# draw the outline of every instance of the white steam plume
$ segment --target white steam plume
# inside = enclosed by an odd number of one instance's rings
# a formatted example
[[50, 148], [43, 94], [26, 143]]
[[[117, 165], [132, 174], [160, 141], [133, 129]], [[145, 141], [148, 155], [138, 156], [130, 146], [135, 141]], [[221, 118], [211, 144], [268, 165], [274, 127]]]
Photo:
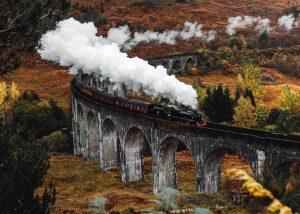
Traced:
[[231, 36], [235, 34], [237, 28], [241, 28], [250, 26], [254, 24], [256, 24], [255, 30], [257, 30], [261, 33], [265, 31], [269, 32], [271, 29], [270, 24], [270, 20], [268, 19], [261, 19], [261, 17], [243, 16], [245, 17], [239, 16], [235, 16], [237, 17], [232, 17], [228, 18], [228, 24], [226, 28], [226, 33]]
[[123, 43], [128, 37], [116, 37], [114, 32], [106, 38], [96, 36], [97, 30], [93, 23], [81, 23], [71, 18], [58, 23], [58, 30], [50, 31], [43, 35], [40, 41], [42, 48], [37, 50], [43, 59], [50, 60], [58, 63], [63, 66], [69, 66], [71, 72], [76, 73], [80, 68], [86, 73], [96, 73], [100, 74], [104, 77], [108, 78], [117, 85], [125, 84], [130, 89], [138, 92], [141, 86], [145, 92], [151, 95], [167, 97], [172, 100], [176, 100], [185, 105], [189, 105], [194, 108], [197, 106], [196, 91], [189, 85], [183, 83], [176, 79], [174, 75], [169, 76], [166, 69], [161, 66], [154, 67], [148, 64], [148, 62], [136, 57], [130, 59], [127, 54], [120, 51], [120, 47], [114, 42]]
[[213, 30], [207, 31], [202, 30], [203, 25], [196, 22], [193, 23], [189, 22], [184, 22], [184, 28], [180, 31], [170, 30], [172, 31], [165, 31], [161, 33], [160, 32], [148, 31], [140, 33], [141, 32], [135, 32], [133, 38], [130, 37], [131, 33], [128, 26], [124, 26], [117, 28], [111, 28], [108, 32], [108, 40], [116, 43], [126, 49], [131, 49], [135, 46], [140, 43], [144, 43], [155, 42], [172, 45], [175, 45], [177, 39], [187, 40], [193, 38], [200, 38], [209, 42], [214, 40], [217, 32]]
[[270, 20], [266, 18], [265, 19], [261, 19], [257, 22], [257, 26], [256, 24], [255, 30], [259, 31], [261, 33], [265, 32], [269, 33], [271, 31]]
[[180, 33], [180, 38], [184, 40], [186, 40], [195, 37], [199, 38], [203, 37], [202, 26], [203, 28], [202, 24], [198, 24], [197, 22], [192, 23], [190, 22], [185, 22], [184, 24], [184, 28]]
[[126, 24], [125, 26], [121, 26], [118, 28], [111, 28], [108, 32], [107, 34], [107, 38], [109, 41], [117, 43], [118, 45], [122, 45], [126, 43], [131, 37], [131, 33], [128, 26]]
[[285, 27], [287, 30], [291, 30], [293, 28], [295, 20], [295, 18], [293, 14], [288, 14], [290, 15], [285, 15], [279, 18], [278, 21], [278, 25], [281, 26]]
[[205, 34], [207, 34], [206, 37], [206, 41], [208, 41], [209, 42], [214, 40], [217, 33], [217, 31], [215, 30], [210, 30]]

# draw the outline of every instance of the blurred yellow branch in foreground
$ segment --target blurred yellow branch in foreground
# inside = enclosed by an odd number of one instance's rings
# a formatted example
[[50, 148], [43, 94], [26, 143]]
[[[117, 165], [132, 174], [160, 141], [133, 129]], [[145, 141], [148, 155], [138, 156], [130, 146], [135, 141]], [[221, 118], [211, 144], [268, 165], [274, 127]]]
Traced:
[[270, 191], [266, 189], [259, 183], [253, 178], [246, 173], [245, 171], [238, 169], [228, 169], [230, 170], [226, 170], [225, 175], [232, 180], [240, 180], [244, 181], [243, 185], [243, 189], [244, 188], [249, 192], [250, 196], [257, 197], [266, 197], [273, 201], [268, 205], [267, 209], [272, 213], [278, 212], [281, 214], [293, 214], [291, 209], [283, 204], [277, 199], [274, 196]]

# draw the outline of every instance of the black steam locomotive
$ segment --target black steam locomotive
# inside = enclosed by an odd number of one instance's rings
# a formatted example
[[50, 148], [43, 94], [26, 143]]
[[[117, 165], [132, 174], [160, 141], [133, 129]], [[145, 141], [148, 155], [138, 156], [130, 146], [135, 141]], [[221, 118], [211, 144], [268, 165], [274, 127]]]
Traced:
[[101, 92], [90, 87], [81, 85], [79, 80], [74, 79], [71, 83], [71, 87], [82, 94], [89, 98], [98, 102], [118, 108], [137, 113], [149, 116], [166, 120], [176, 121], [185, 123], [196, 126], [202, 127], [207, 126], [203, 119], [202, 115], [193, 110], [183, 109], [178, 109], [171, 107], [167, 107], [159, 105], [152, 104], [145, 102], [134, 100], [105, 93]]

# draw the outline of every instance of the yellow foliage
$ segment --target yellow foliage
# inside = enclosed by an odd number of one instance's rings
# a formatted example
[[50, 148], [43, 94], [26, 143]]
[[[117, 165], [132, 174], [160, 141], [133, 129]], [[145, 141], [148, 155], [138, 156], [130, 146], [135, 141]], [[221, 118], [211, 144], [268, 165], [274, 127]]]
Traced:
[[10, 93], [10, 98], [12, 101], [16, 101], [20, 96], [20, 93], [17, 89], [17, 87], [15, 83], [13, 81], [12, 83], [9, 91]]
[[245, 171], [238, 169], [228, 169], [230, 170], [226, 170], [225, 175], [229, 177], [230, 179], [235, 180], [241, 180], [245, 181], [243, 184], [243, 188], [244, 188], [249, 192], [250, 196], [257, 197], [266, 197], [272, 200], [272, 201], [268, 206], [267, 208], [269, 212], [273, 213], [288, 214], [292, 214], [292, 210], [288, 207], [284, 205], [277, 199], [276, 199], [270, 191], [266, 189], [259, 183], [253, 178], [246, 173]]
[[[0, 82], [0, 117], [3, 112], [9, 112], [14, 102], [20, 97], [20, 93], [17, 89], [17, 87], [15, 83], [13, 83], [9, 86], [8, 87], [7, 83], [3, 81], [4, 82]], [[6, 121], [8, 121], [10, 116], [10, 114], [5, 114], [6, 116]]]
[[295, 93], [292, 92], [290, 87], [287, 85], [285, 85], [282, 89], [282, 93], [280, 97], [280, 106], [283, 108], [287, 109], [292, 112], [294, 113], [298, 111], [300, 111], [300, 91]]
[[206, 96], [207, 96], [206, 91], [205, 89], [201, 87], [197, 87], [196, 90], [198, 98], [199, 103], [201, 103], [202, 104]]
[[244, 36], [242, 35], [241, 34], [240, 38], [242, 42], [242, 47], [243, 49], [247, 49], [248, 45], [248, 44]]
[[6, 100], [13, 101], [13, 102], [17, 100], [20, 96], [20, 92], [17, 89], [17, 87], [15, 83], [13, 81], [10, 87], [3, 81], [4, 82], [0, 82], [0, 104], [1, 104]]
[[243, 67], [242, 67], [240, 72], [238, 75], [237, 83], [240, 88], [244, 91], [249, 88], [252, 92], [254, 96], [256, 103], [261, 99], [264, 92], [262, 85], [262, 76], [261, 69], [253, 65], [247, 65]]
[[7, 96], [7, 86], [6, 82], [2, 81], [4, 82], [0, 82], [0, 105], [2, 104]]
[[240, 127], [248, 128], [253, 127], [257, 125], [257, 115], [254, 107], [251, 103], [250, 99], [248, 98], [241, 97], [238, 101], [237, 105], [234, 109], [234, 113], [233, 117], [234, 121], [234, 124]]

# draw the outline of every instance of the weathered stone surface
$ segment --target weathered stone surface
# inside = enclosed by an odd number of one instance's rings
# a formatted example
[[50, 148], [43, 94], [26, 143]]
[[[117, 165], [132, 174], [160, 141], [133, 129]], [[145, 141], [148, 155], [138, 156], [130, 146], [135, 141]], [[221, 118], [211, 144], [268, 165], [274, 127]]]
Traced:
[[192, 63], [193, 66], [197, 66], [199, 61], [201, 57], [201, 55], [196, 53], [192, 53], [188, 54], [182, 54], [170, 56], [153, 58], [149, 59], [148, 60], [150, 64], [156, 66], [161, 65], [166, 68], [169, 74], [170, 74], [171, 69], [173, 68], [175, 64], [179, 63], [180, 67], [179, 70], [181, 74], [185, 74], [187, 72], [185, 68], [187, 63]]
[[211, 128], [200, 128], [184, 124], [156, 119], [118, 109], [97, 103], [90, 100], [77, 93], [73, 92], [72, 98], [74, 149], [74, 154], [81, 154], [90, 159], [99, 161], [102, 170], [108, 170], [120, 166], [122, 171], [122, 182], [128, 182], [144, 179], [144, 169], [143, 146], [145, 143], [149, 144], [152, 155], [153, 192], [156, 193], [160, 190], [166, 187], [176, 187], [177, 183], [176, 178], [176, 150], [179, 142], [183, 142], [191, 152], [196, 168], [197, 183], [194, 185], [198, 192], [215, 192], [220, 189], [221, 169], [222, 160], [225, 153], [237, 154], [243, 156], [247, 161], [256, 175], [260, 178], [264, 177], [265, 171], [271, 171], [283, 164], [295, 161], [300, 161], [300, 142], [296, 142], [292, 140], [284, 140], [276, 138], [265, 137], [261, 134], [256, 134], [251, 132], [243, 133], [244, 128], [239, 132], [235, 132]]

